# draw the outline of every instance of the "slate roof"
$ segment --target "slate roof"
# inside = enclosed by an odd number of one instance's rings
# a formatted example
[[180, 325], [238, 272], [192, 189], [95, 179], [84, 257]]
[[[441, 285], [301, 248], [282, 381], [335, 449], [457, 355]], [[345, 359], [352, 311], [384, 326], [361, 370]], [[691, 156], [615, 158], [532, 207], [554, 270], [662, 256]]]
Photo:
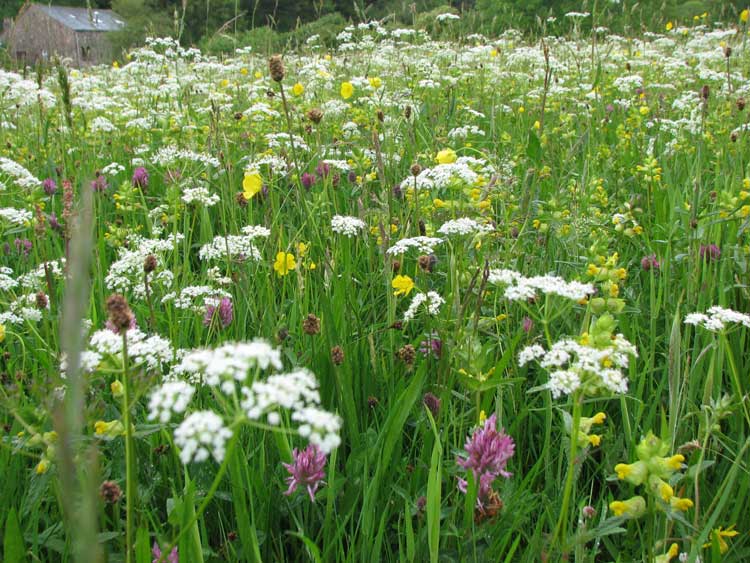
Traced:
[[36, 8], [67, 27], [75, 31], [116, 31], [121, 29], [125, 26], [125, 22], [121, 17], [111, 10], [93, 9], [90, 14], [87, 8], [64, 7], [35, 4]]

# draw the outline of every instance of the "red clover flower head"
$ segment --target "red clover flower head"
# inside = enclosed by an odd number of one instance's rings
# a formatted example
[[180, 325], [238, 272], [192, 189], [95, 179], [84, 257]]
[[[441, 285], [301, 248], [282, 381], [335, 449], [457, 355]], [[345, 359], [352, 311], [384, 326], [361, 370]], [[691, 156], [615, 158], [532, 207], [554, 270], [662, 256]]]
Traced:
[[483, 427], [475, 430], [473, 434], [466, 442], [465, 449], [468, 455], [467, 459], [458, 458], [457, 463], [465, 469], [474, 471], [475, 476], [485, 473], [491, 473], [495, 476], [500, 475], [507, 478], [512, 475], [505, 470], [507, 462], [514, 454], [515, 444], [512, 438], [504, 433], [504, 429], [498, 432], [496, 428], [496, 417], [493, 413], [485, 422]]
[[143, 167], [137, 167], [133, 173], [132, 180], [132, 184], [134, 187], [145, 188], [148, 186], [149, 180], [149, 175], [147, 170]]
[[321, 483], [325, 475], [325, 466], [327, 462], [327, 456], [315, 444], [309, 444], [305, 450], [299, 451], [296, 447], [293, 451], [293, 462], [289, 464], [283, 463], [283, 465], [290, 474], [286, 480], [289, 485], [288, 490], [283, 494], [290, 495], [300, 486], [305, 486], [312, 502], [314, 502], [314, 494]]

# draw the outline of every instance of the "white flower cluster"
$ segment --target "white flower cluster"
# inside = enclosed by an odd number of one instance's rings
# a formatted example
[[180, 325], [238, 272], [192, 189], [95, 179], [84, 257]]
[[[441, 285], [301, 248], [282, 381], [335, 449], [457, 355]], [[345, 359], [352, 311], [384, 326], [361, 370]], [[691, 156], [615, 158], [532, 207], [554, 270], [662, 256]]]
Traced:
[[116, 130], [115, 125], [108, 119], [102, 116], [96, 116], [89, 124], [89, 128], [92, 133], [105, 133], [110, 132]]
[[336, 215], [331, 218], [331, 227], [334, 232], [340, 234], [350, 237], [356, 236], [358, 232], [366, 227], [366, 224], [361, 220], [355, 217]]
[[452, 140], [461, 140], [466, 138], [469, 136], [485, 136], [485, 132], [481, 129], [475, 125], [468, 125], [464, 126], [455, 128], [448, 132], [448, 138]]
[[1, 266], [0, 269], [0, 290], [4, 291], [8, 291], [17, 287], [18, 285], [18, 281], [12, 277], [13, 271], [10, 267]]
[[191, 385], [183, 381], [172, 381], [162, 384], [151, 396], [148, 408], [149, 412], [148, 416], [149, 420], [158, 420], [160, 423], [165, 424], [170, 421], [173, 415], [185, 412], [195, 392], [195, 388]]
[[207, 167], [219, 168], [221, 162], [216, 158], [206, 154], [194, 152], [190, 150], [180, 149], [173, 145], [169, 145], [161, 148], [152, 156], [152, 163], [166, 167], [178, 164], [183, 161], [197, 162]]
[[299, 424], [299, 433], [327, 453], [339, 445], [341, 422], [340, 417], [319, 408], [320, 399], [317, 380], [309, 370], [302, 368], [288, 373], [270, 375], [266, 380], [253, 382], [250, 387], [244, 387], [242, 391], [243, 397], [241, 405], [250, 420], [257, 420], [264, 415], [268, 423], [275, 426], [280, 423], [279, 407], [292, 412], [291, 419]]
[[[174, 354], [172, 344], [168, 339], [156, 334], [149, 336], [137, 328], [132, 328], [126, 331], [128, 360], [131, 366], [143, 367], [149, 371], [159, 370], [173, 360]], [[107, 329], [95, 331], [91, 336], [87, 352], [87, 365], [96, 368], [108, 357], [121, 357], [123, 340], [121, 335]]]
[[444, 299], [437, 293], [433, 291], [430, 291], [426, 293], [417, 293], [412, 300], [408, 308], [404, 314], [404, 322], [407, 322], [413, 319], [421, 306], [426, 304], [427, 311], [431, 316], [436, 316], [439, 312], [441, 305], [445, 303]]
[[216, 194], [212, 194], [205, 186], [200, 185], [192, 188], [184, 188], [181, 200], [187, 204], [195, 203], [206, 207], [210, 207], [220, 202], [220, 196]]
[[[26, 168], [14, 161], [4, 157], [0, 157], [0, 174], [10, 177], [14, 182], [18, 186], [25, 189], [37, 188], [41, 185], [41, 181], [30, 173]], [[0, 177], [0, 190], [5, 189], [5, 185]]]
[[407, 238], [399, 240], [393, 245], [387, 249], [386, 254], [391, 255], [403, 255], [412, 248], [423, 254], [432, 254], [436, 246], [445, 242], [441, 238], [422, 236]]
[[192, 462], [203, 462], [212, 456], [218, 464], [223, 461], [225, 454], [227, 441], [233, 436], [231, 430], [225, 426], [223, 419], [217, 414], [211, 411], [199, 411], [191, 414], [181, 423], [174, 433], [175, 444], [180, 448], [180, 459], [185, 464]]
[[187, 286], [181, 289], [179, 295], [175, 292], [167, 293], [160, 302], [165, 303], [173, 302], [175, 308], [180, 309], [189, 309], [195, 312], [203, 312], [208, 304], [216, 306], [223, 297], [231, 298], [231, 294], [225, 290], [205, 285], [199, 286]]
[[[264, 340], [257, 339], [250, 342], [225, 344], [215, 349], [200, 349], [187, 352], [170, 373], [170, 381], [164, 384], [152, 395], [149, 407], [149, 418], [166, 424], [175, 413], [185, 412], [195, 393], [195, 384], [207, 385], [233, 398], [232, 404], [238, 405], [247, 421], [276, 426], [282, 423], [281, 410], [289, 411], [292, 422], [298, 425], [298, 433], [327, 453], [340, 444], [341, 419], [337, 415], [321, 409], [317, 380], [311, 372], [303, 368], [286, 373], [274, 374], [262, 379], [252, 371], [282, 368], [281, 353]], [[205, 461], [211, 454], [219, 463], [222, 459], [225, 442], [231, 436], [219, 414], [203, 411], [189, 416], [175, 431], [175, 441], [181, 449], [182, 462]], [[210, 432], [217, 433], [216, 442], [211, 441]]]
[[12, 224], [19, 226], [28, 226], [33, 216], [31, 211], [13, 208], [0, 208], [0, 218]]
[[[36, 303], [37, 299], [35, 293], [29, 293], [18, 298], [9, 304], [9, 310], [0, 314], [0, 324], [12, 324], [19, 325], [23, 324], [27, 321], [32, 322], [39, 322], [42, 318], [42, 311], [38, 308]], [[47, 302], [46, 309], [49, 310], [49, 302]]]
[[201, 382], [212, 387], [218, 387], [226, 394], [232, 395], [236, 388], [236, 382], [245, 382], [249, 371], [254, 368], [265, 369], [272, 367], [277, 370], [282, 368], [281, 356], [280, 352], [263, 339], [257, 339], [250, 342], [228, 343], [214, 349], [199, 349], [188, 352], [172, 370], [173, 374], [183, 376], [193, 383]]
[[125, 167], [117, 162], [112, 162], [102, 168], [101, 173], [105, 176], [115, 176], [120, 173], [125, 171]]
[[38, 265], [36, 269], [19, 276], [18, 281], [22, 287], [32, 290], [40, 290], [46, 283], [48, 273], [54, 279], [62, 279], [64, 275], [64, 270], [66, 261], [65, 258], [59, 258], [61, 259], [44, 262]]
[[557, 295], [575, 301], [579, 301], [594, 293], [595, 289], [593, 285], [576, 281], [567, 282], [559, 276], [549, 275], [529, 277], [525, 277], [519, 273], [512, 270], [502, 269], [494, 269], [489, 272], [488, 282], [499, 285], [506, 285], [504, 297], [512, 301], [533, 299], [537, 295], [537, 291], [547, 294]]
[[532, 361], [538, 361], [542, 367], [550, 371], [550, 378], [545, 387], [551, 391], [554, 398], [574, 392], [584, 383], [592, 384], [596, 388], [603, 388], [614, 393], [627, 393], [628, 380], [621, 370], [628, 367], [630, 356], [637, 356], [637, 349], [619, 333], [612, 341], [610, 346], [603, 348], [596, 348], [581, 344], [568, 338], [557, 342], [548, 350], [537, 344], [525, 347], [519, 354], [518, 363], [520, 368]]
[[[124, 293], [131, 291], [135, 299], [144, 299], [146, 293], [143, 272], [144, 261], [148, 255], [153, 254], [158, 257], [163, 254], [174, 249], [179, 241], [185, 237], [181, 232], [163, 239], [147, 239], [139, 237], [133, 237], [128, 240], [128, 248], [121, 249], [119, 259], [111, 264], [105, 279], [105, 285], [109, 290]], [[156, 286], [164, 288], [172, 286], [174, 276], [170, 270], [159, 269], [165, 262], [163, 258], [157, 258], [157, 270], [149, 275], [149, 284], [152, 288]]]
[[199, 258], [202, 260], [211, 260], [227, 258], [243, 260], [245, 259], [260, 260], [261, 256], [260, 252], [253, 243], [255, 237], [250, 235], [227, 235], [225, 236], [216, 236], [213, 241], [202, 246], [199, 251]]
[[483, 225], [472, 219], [468, 218], [458, 218], [460, 219], [449, 220], [440, 227], [437, 232], [443, 235], [467, 235], [477, 233], [486, 233], [492, 230], [492, 227], [487, 225]]
[[723, 331], [726, 327], [726, 324], [740, 324], [750, 328], [750, 315], [742, 313], [729, 309], [718, 306], [713, 306], [707, 310], [707, 314], [701, 313], [690, 313], [684, 318], [684, 323], [696, 326], [700, 326], [710, 331], [715, 332]]

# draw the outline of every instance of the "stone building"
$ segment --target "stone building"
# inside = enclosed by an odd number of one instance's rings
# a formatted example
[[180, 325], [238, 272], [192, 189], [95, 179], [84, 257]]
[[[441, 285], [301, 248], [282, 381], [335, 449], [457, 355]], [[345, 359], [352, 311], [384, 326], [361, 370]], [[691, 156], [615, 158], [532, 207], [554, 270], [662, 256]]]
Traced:
[[12, 57], [21, 63], [33, 63], [39, 60], [46, 61], [55, 55], [70, 59], [76, 66], [85, 66], [110, 62], [112, 58], [112, 49], [107, 36], [109, 32], [121, 30], [126, 24], [117, 14], [110, 10], [89, 10], [85, 8], [62, 7], [37, 4], [28, 4], [17, 16], [12, 23], [6, 22], [4, 26], [3, 41]]

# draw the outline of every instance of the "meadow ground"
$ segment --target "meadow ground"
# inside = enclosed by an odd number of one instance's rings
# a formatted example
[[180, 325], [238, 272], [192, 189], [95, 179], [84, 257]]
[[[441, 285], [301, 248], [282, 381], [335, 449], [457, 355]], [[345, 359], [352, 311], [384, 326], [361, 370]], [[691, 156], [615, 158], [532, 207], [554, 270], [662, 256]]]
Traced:
[[0, 503], [4, 561], [432, 561], [747, 561], [750, 557], [750, 354], [749, 276], [750, 166], [750, 56], [746, 18], [716, 28], [706, 19], [633, 38], [598, 29], [590, 36], [548, 36], [530, 43], [512, 31], [492, 40], [475, 34], [436, 42], [422, 32], [362, 23], [339, 35], [336, 47], [320, 47], [312, 36], [302, 50], [269, 59], [243, 49], [221, 61], [162, 38], [130, 53], [125, 64], [105, 67], [0, 73], [0, 341], [2, 423]]

